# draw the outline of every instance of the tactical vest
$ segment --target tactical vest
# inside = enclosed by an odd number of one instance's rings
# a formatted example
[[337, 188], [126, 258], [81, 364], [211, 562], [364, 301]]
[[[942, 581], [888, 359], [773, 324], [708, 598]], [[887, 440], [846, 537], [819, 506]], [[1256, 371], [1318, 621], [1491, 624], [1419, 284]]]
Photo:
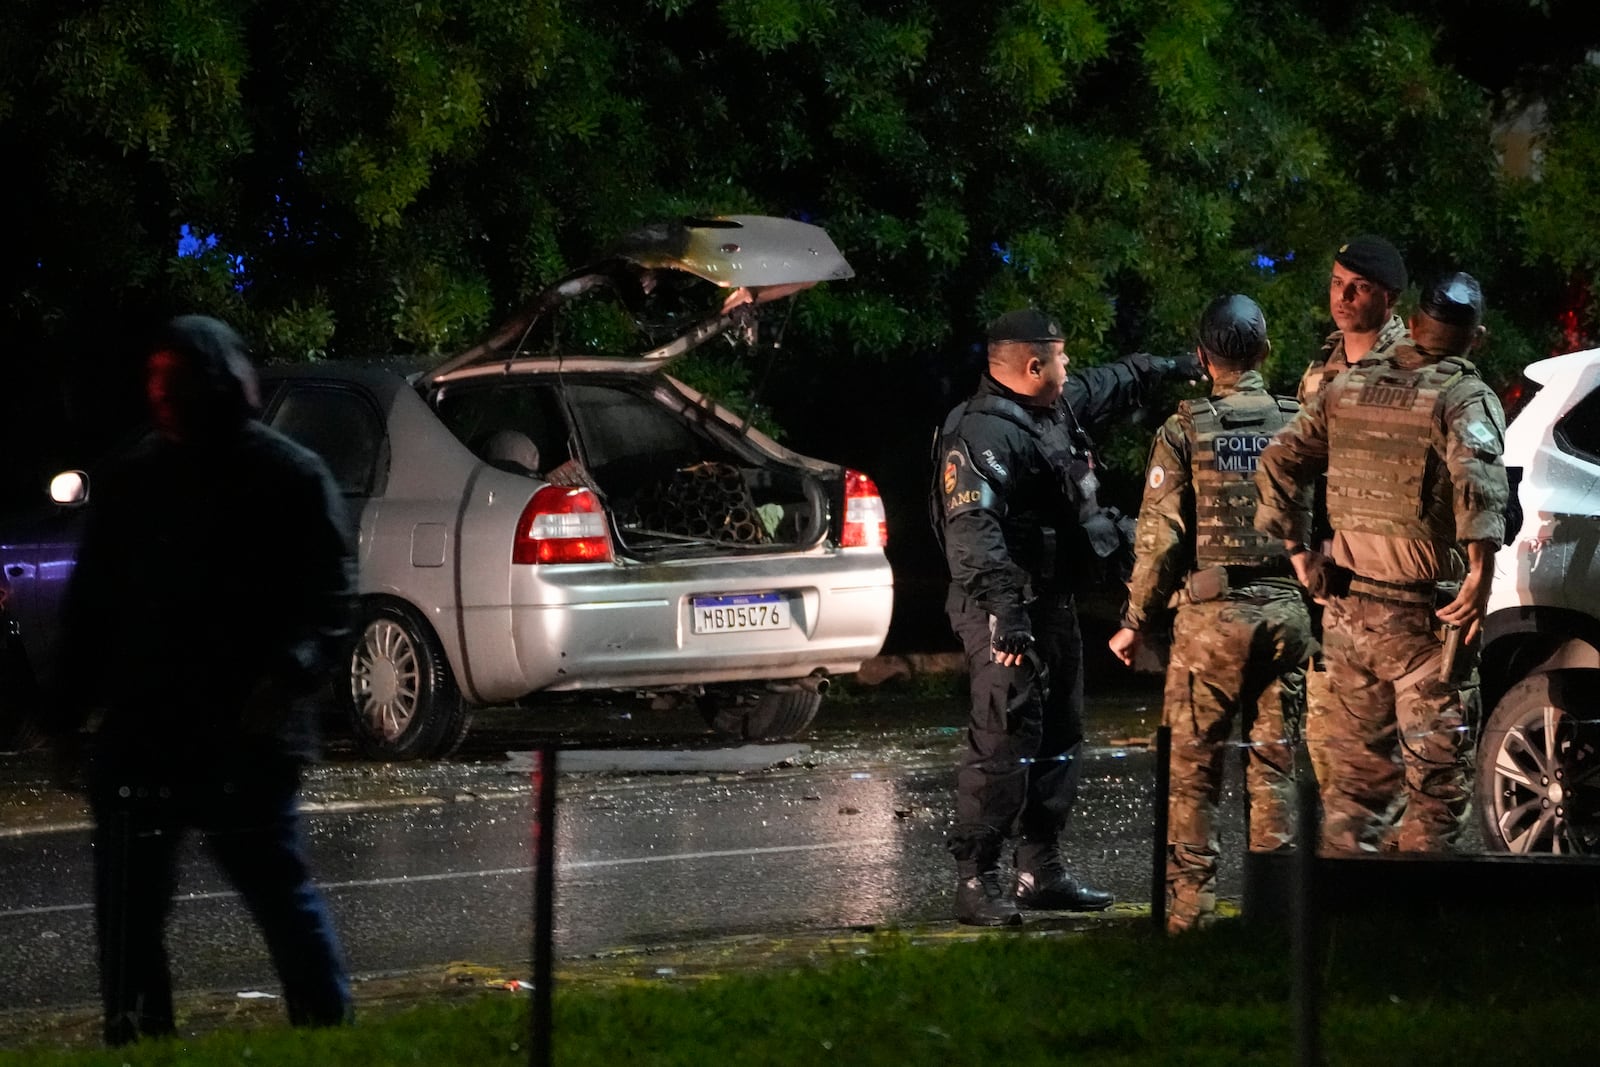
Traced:
[[1193, 426], [1190, 466], [1196, 504], [1195, 569], [1217, 565], [1258, 566], [1284, 561], [1281, 540], [1256, 530], [1252, 524], [1259, 498], [1254, 479], [1260, 455], [1273, 435], [1299, 409], [1295, 401], [1252, 390], [1214, 399], [1183, 400], [1178, 409]]
[[1440, 498], [1435, 485], [1441, 474], [1431, 443], [1444, 392], [1465, 375], [1477, 373], [1470, 363], [1454, 358], [1415, 368], [1402, 368], [1386, 362], [1363, 363], [1347, 372], [1335, 402], [1327, 407], [1329, 456], [1327, 476], [1327, 509], [1332, 528], [1419, 540], [1452, 535], [1448, 525], [1438, 528], [1439, 515], [1430, 516], [1430, 507]]
[[[1304, 372], [1299, 388], [1299, 402], [1306, 403], [1335, 377], [1351, 368], [1343, 356], [1342, 332], [1336, 331], [1325, 339], [1317, 358]], [[1392, 317], [1382, 329], [1372, 349], [1363, 358], [1367, 360], [1385, 358], [1410, 336], [1396, 318]]]
[[[1097, 558], [1109, 558], [1121, 547], [1124, 539], [1113, 521], [1097, 504], [1098, 480], [1089, 439], [1067, 407], [1062, 420], [1037, 417], [1007, 398], [981, 394], [952, 409], [936, 439], [935, 455], [943, 457], [956, 447], [962, 423], [972, 415], [993, 416], [1022, 428], [1033, 440], [1049, 472], [1050, 486], [1028, 484], [1020, 472], [1001, 508], [986, 485], [977, 505], [996, 509], [1008, 547], [1021, 565], [1049, 584], [1075, 562], [1082, 567], [1081, 549], [1088, 547]], [[936, 468], [933, 496], [936, 508], [945, 495], [939, 481], [945, 477], [942, 461]], [[936, 528], [942, 528], [943, 514], [936, 518]], [[1069, 530], [1059, 530], [1064, 520]]]

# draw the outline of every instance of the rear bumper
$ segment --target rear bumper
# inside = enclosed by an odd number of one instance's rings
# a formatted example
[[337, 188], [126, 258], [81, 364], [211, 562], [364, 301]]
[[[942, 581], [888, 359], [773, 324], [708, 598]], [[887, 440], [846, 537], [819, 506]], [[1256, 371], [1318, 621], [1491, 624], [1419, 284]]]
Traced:
[[[571, 587], [572, 601], [474, 609], [463, 615], [467, 629], [480, 635], [499, 630], [509, 636], [507, 670], [488, 670], [488, 657], [473, 657], [469, 689], [481, 703], [514, 700], [536, 691], [625, 688], [804, 677], [816, 670], [848, 674], [880, 651], [888, 632], [893, 603], [892, 574], [882, 555], [847, 552], [825, 559], [814, 557], [795, 561], [790, 575], [775, 575], [771, 559], [740, 567], [720, 566], [697, 582], [682, 575], [658, 583], [640, 582], [638, 573], [621, 583], [593, 582]], [[695, 634], [689, 605], [696, 595], [777, 591], [789, 606], [790, 626], [777, 631]]]

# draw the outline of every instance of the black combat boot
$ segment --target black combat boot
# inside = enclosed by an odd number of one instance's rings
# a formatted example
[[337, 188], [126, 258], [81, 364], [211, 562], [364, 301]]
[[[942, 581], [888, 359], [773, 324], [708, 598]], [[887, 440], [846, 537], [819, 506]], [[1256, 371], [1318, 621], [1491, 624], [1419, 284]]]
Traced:
[[1024, 844], [1018, 848], [1016, 855], [1017, 874], [1015, 896], [1016, 906], [1023, 909], [1038, 910], [1099, 911], [1110, 906], [1114, 900], [1113, 894], [1080, 884], [1067, 873], [1056, 845]]
[[962, 924], [980, 926], [1013, 926], [1022, 924], [1022, 917], [1014, 901], [1004, 888], [998, 866], [988, 866], [981, 870], [964, 863], [958, 866], [958, 882], [956, 896], [956, 919]]

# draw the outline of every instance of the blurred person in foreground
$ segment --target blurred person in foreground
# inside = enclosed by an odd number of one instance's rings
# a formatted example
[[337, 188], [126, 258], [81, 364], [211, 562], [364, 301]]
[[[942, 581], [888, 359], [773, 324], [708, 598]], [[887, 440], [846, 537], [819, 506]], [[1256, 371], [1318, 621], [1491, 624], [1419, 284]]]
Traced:
[[[971, 702], [966, 751], [958, 768], [956, 820], [946, 843], [957, 864], [956, 918], [962, 923], [986, 926], [1018, 925], [1022, 909], [1098, 911], [1112, 904], [1112, 894], [1078, 882], [1067, 870], [1058, 843], [1077, 794], [1084, 727], [1083, 651], [1075, 599], [1126, 546], [1114, 512], [1100, 508], [1092, 442], [1084, 428], [1144, 405], [1165, 377], [1198, 377], [1194, 358], [1171, 359], [1140, 353], [1068, 376], [1064, 336], [1059, 323], [1037, 310], [1023, 308], [997, 317], [987, 331], [987, 368], [974, 395], [949, 412], [937, 438], [932, 506], [952, 579], [945, 609], [967, 661]], [[1013, 886], [1003, 885], [1000, 864], [1007, 840], [1017, 836]]]
[[210, 317], [186, 316], [172, 320], [146, 360], [145, 391], [152, 432], [97, 480], [65, 613], [64, 668], [52, 731], [64, 756], [85, 746], [80, 731], [88, 723], [86, 778], [94, 827], [95, 900], [105, 1039], [112, 1046], [176, 1032], [164, 930], [177, 880], [179, 848], [187, 832], [195, 830], [256, 920], [278, 971], [291, 1023], [332, 1026], [350, 1019], [351, 1002], [345, 966], [326, 909], [309, 876], [299, 836], [296, 800], [304, 767], [316, 754], [314, 699], [348, 640], [354, 569], [341, 498], [320, 458], [256, 420], [260, 391], [243, 343], [230, 327]]
[[[1254, 526], [1283, 540], [1299, 579], [1324, 607], [1323, 649], [1329, 702], [1308, 708], [1306, 737], [1318, 770], [1323, 812], [1322, 849], [1329, 851], [1443, 851], [1457, 838], [1467, 813], [1470, 735], [1462, 693], [1476, 658], [1476, 643], [1490, 590], [1494, 554], [1504, 539], [1508, 482], [1502, 459], [1505, 419], [1499, 401], [1465, 356], [1484, 334], [1482, 290], [1470, 274], [1446, 274], [1424, 287], [1407, 342], [1328, 381], [1263, 453], [1255, 481], [1261, 496]], [[1307, 545], [1311, 514], [1303, 505], [1303, 489], [1324, 474], [1332, 539], [1329, 556]]]
[[1280, 541], [1251, 528], [1257, 497], [1253, 476], [1259, 455], [1275, 432], [1299, 410], [1296, 401], [1269, 395], [1259, 369], [1271, 348], [1261, 307], [1244, 295], [1224, 295], [1210, 302], [1200, 319], [1197, 356], [1213, 384], [1209, 398], [1185, 400], [1153, 437], [1134, 545], [1137, 553], [1121, 627], [1109, 642], [1112, 652], [1131, 667], [1150, 629], [1165, 622], [1169, 607], [1176, 607], [1162, 718], [1172, 731], [1165, 913], [1169, 932], [1186, 930], [1215, 916], [1219, 844], [1216, 819], [1230, 739], [1238, 722], [1247, 791], [1246, 817], [1251, 851], [1286, 849], [1293, 840], [1293, 745], [1303, 705], [1304, 667], [1314, 645], [1306, 602]]

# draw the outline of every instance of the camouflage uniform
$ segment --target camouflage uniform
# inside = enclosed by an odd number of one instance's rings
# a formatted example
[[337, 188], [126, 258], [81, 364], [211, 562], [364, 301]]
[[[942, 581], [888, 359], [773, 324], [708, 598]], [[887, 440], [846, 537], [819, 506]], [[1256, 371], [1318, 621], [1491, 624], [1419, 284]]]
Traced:
[[1154, 437], [1136, 535], [1137, 558], [1122, 626], [1139, 632], [1171, 604], [1177, 606], [1162, 716], [1173, 732], [1167, 866], [1167, 928], [1183, 930], [1214, 911], [1219, 842], [1215, 824], [1229, 738], [1239, 720], [1247, 790], [1247, 820], [1251, 850], [1274, 850], [1291, 844], [1293, 774], [1291, 737], [1297, 729], [1303, 695], [1304, 665], [1313, 647], [1305, 600], [1278, 542], [1250, 528], [1257, 495], [1251, 476], [1261, 448], [1298, 406], [1269, 396], [1259, 371], [1219, 375], [1210, 400], [1185, 401]]
[[[1335, 330], [1326, 338], [1317, 358], [1309, 364], [1300, 381], [1297, 394], [1300, 404], [1305, 405], [1328, 381], [1353, 366], [1347, 361], [1342, 332]], [[1403, 320], [1397, 315], [1392, 315], [1380, 331], [1372, 348], [1362, 359], [1367, 360], [1387, 358], [1395, 347], [1409, 341], [1409, 335]]]
[[[1347, 360], [1342, 331], [1334, 330], [1325, 340], [1317, 358], [1309, 364], [1299, 383], [1297, 397], [1302, 406], [1329, 381], [1352, 366]], [[1331, 705], [1330, 688], [1323, 658], [1319, 655], [1311, 664], [1305, 676], [1305, 702], [1308, 731], [1315, 730], [1308, 724], [1314, 719], [1319, 719]], [[1387, 358], [1396, 346], [1410, 341], [1405, 322], [1397, 315], [1390, 315], [1365, 359]], [[1323, 546], [1332, 533], [1327, 523], [1324, 483], [1319, 480], [1314, 490], [1314, 519], [1310, 541], [1315, 546]], [[1314, 772], [1319, 782], [1326, 781], [1333, 769], [1324, 762], [1325, 748], [1313, 746], [1309, 752]], [[1322, 609], [1315, 605], [1311, 608], [1314, 633], [1320, 635]]]
[[[1443, 643], [1434, 613], [1439, 584], [1462, 578], [1460, 542], [1503, 540], [1507, 481], [1501, 458], [1505, 418], [1497, 399], [1465, 358], [1433, 359], [1407, 342], [1392, 350], [1387, 360], [1367, 360], [1327, 383], [1263, 454], [1257, 476], [1261, 496], [1256, 528], [1288, 540], [1305, 541], [1312, 516], [1296, 501], [1299, 490], [1326, 472], [1333, 563], [1351, 571], [1348, 590], [1327, 595], [1323, 639], [1330, 694], [1328, 706], [1308, 709], [1307, 737], [1318, 768], [1324, 816], [1322, 847], [1331, 851], [1439, 851], [1455, 840], [1465, 816], [1469, 797], [1465, 774], [1470, 744], [1460, 690], [1439, 679]], [[1463, 650], [1456, 668], [1465, 673], [1472, 656]]]

